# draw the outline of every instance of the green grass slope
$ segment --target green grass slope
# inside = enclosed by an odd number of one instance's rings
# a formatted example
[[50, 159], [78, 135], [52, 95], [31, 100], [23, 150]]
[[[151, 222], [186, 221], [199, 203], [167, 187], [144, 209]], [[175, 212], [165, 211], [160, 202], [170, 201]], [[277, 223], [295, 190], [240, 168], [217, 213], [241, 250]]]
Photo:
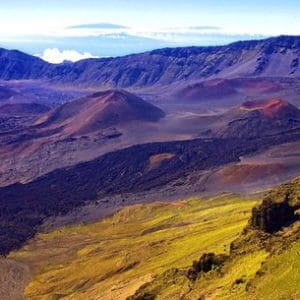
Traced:
[[[127, 299], [133, 300], [154, 299], [201, 300], [205, 299], [264, 300], [293, 300], [300, 299], [300, 225], [299, 214], [300, 192], [300, 177], [292, 182], [281, 186], [268, 193], [261, 203], [253, 209], [248, 224], [239, 236], [231, 243], [229, 256], [220, 261], [220, 255], [212, 254], [205, 254], [189, 268], [170, 270], [159, 275], [152, 281], [141, 286], [137, 292]], [[180, 289], [181, 281], [185, 284]]]
[[[229, 254], [229, 246], [246, 225], [252, 208], [257, 200], [242, 199], [232, 196], [224, 196], [211, 199], [191, 199], [169, 203], [160, 202], [146, 205], [137, 205], [123, 209], [111, 217], [93, 224], [69, 227], [44, 234], [39, 234], [22, 249], [11, 254], [9, 258], [29, 266], [32, 276], [32, 280], [25, 290], [25, 299], [125, 299], [136, 292], [140, 286], [156, 278], [165, 272], [169, 272], [167, 278], [176, 279], [178, 284], [169, 285], [169, 294], [175, 297], [179, 294], [186, 293], [190, 290], [190, 281], [184, 276], [171, 276], [173, 269], [183, 269], [188, 267], [204, 253], [209, 252]], [[265, 253], [261, 252], [244, 260], [251, 261], [251, 267], [246, 275], [250, 277], [259, 268], [260, 262], [265, 257]], [[239, 277], [245, 271], [236, 269], [231, 271], [236, 273], [235, 277]]]
[[110, 217], [96, 223], [68, 227], [48, 233], [38, 235], [20, 250], [10, 254], [10, 260], [29, 268], [32, 278], [24, 292], [26, 299], [39, 300], [69, 299], [134, 300], [208, 300], [216, 299], [229, 300], [292, 300], [300, 299], [300, 223], [299, 215], [300, 194], [300, 177], [292, 182], [281, 186], [268, 193], [261, 201], [225, 195], [209, 199], [196, 198], [173, 202], [163, 202], [127, 207]]

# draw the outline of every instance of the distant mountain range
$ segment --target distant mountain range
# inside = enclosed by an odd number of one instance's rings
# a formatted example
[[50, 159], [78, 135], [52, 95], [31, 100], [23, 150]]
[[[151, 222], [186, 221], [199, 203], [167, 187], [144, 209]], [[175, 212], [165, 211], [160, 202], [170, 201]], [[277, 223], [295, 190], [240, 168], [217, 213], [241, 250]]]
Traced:
[[[49, 49], [57, 49], [61, 51], [70, 50], [79, 53], [88, 53], [96, 57], [121, 56], [149, 51], [166, 47], [183, 47], [187, 45], [199, 46], [224, 45], [240, 40], [262, 39], [268, 37], [263, 35], [231, 34], [219, 32], [204, 32], [218, 30], [219, 28], [188, 27], [184, 28], [174, 28], [169, 32], [158, 32], [151, 34], [136, 34], [127, 28], [110, 29], [106, 28], [96, 28], [98, 24], [90, 26], [90, 24], [81, 24], [86, 27], [68, 28], [63, 35], [59, 36], [36, 35], [19, 38], [3, 39], [0, 42], [0, 47], [11, 49], [18, 49], [29, 54], [34, 55], [38, 54], [42, 56]], [[78, 30], [87, 34], [78, 35]]]
[[119, 87], [125, 88], [134, 87], [147, 87], [157, 85], [166, 85], [176, 82], [186, 82], [218, 77], [224, 78], [247, 77], [298, 77], [300, 73], [299, 63], [300, 53], [300, 36], [281, 36], [262, 40], [246, 41], [233, 43], [226, 46], [200, 47], [170, 48], [161, 49], [143, 53], [112, 58], [88, 59], [74, 63], [53, 65], [33, 56], [14, 50], [0, 49], [0, 79], [4, 80], [27, 79], [42, 79], [61, 84], [74, 84], [92, 87], [100, 86], [104, 88]]

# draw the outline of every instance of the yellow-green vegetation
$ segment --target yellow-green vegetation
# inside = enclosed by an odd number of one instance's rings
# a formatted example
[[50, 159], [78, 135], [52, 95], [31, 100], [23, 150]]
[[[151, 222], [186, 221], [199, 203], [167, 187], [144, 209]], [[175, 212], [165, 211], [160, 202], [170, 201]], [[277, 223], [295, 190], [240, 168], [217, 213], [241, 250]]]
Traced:
[[[297, 222], [290, 227], [284, 229], [276, 235], [266, 235], [262, 233], [254, 231], [244, 234], [237, 239], [241, 248], [236, 253], [233, 249], [230, 254], [222, 265], [217, 266], [207, 273], [203, 272], [199, 273], [196, 280], [189, 280], [188, 271], [183, 269], [171, 269], [158, 276], [152, 282], [142, 286], [130, 300], [145, 299], [166, 300], [170, 299], [179, 300], [217, 299], [224, 300], [283, 300], [300, 299], [300, 275], [299, 271], [300, 265], [300, 247], [299, 236], [300, 222]], [[246, 245], [248, 240], [249, 245]]]
[[191, 288], [191, 292], [186, 295], [184, 299], [198, 299], [202, 295], [210, 295], [210, 299], [247, 299], [246, 286], [250, 280], [254, 277], [261, 266], [261, 264], [266, 258], [268, 254], [267, 252], [262, 250], [234, 258], [224, 265], [221, 272], [213, 272], [206, 274], [199, 278]]
[[[229, 255], [225, 257], [219, 254], [209, 253], [205, 254], [188, 269], [174, 269], [163, 273], [149, 283], [143, 285], [129, 300], [137, 300], [145, 299], [166, 300], [170, 299], [179, 300], [213, 299], [256, 300], [289, 300], [300, 299], [300, 223], [299, 218], [300, 178], [273, 190], [265, 196], [262, 202], [252, 212], [252, 217], [240, 236], [231, 243]], [[261, 224], [265, 226], [256, 226]]]
[[[23, 263], [29, 266], [33, 277], [31, 282], [25, 289], [25, 299], [124, 299], [133, 294], [143, 284], [150, 281], [157, 275], [167, 272], [172, 273], [172, 268], [187, 268], [204, 253], [209, 252], [229, 254], [230, 243], [238, 236], [248, 221], [252, 207], [256, 204], [256, 199], [244, 199], [234, 196], [224, 196], [208, 199], [200, 199], [196, 198], [168, 203], [160, 202], [144, 205], [137, 205], [125, 208], [113, 216], [93, 224], [67, 227], [48, 233], [38, 235], [24, 247], [20, 250], [11, 254], [10, 258]], [[264, 250], [237, 259], [237, 265], [228, 265], [228, 274], [222, 278], [223, 286], [230, 286], [234, 280], [241, 278], [247, 280], [253, 276], [266, 256]], [[182, 277], [177, 280], [177, 285], [169, 286], [169, 294], [178, 295], [181, 288], [187, 292], [190, 284]], [[218, 289], [218, 285], [212, 282], [206, 288], [214, 291]], [[223, 295], [219, 292], [215, 295]], [[199, 290], [201, 285], [199, 280]]]
[[259, 299], [272, 300], [279, 299], [283, 300], [300, 299], [300, 242], [294, 242], [290, 247], [281, 253], [272, 255], [265, 263], [259, 274], [253, 281], [250, 290], [250, 296], [253, 290], [253, 295], [250, 299]]

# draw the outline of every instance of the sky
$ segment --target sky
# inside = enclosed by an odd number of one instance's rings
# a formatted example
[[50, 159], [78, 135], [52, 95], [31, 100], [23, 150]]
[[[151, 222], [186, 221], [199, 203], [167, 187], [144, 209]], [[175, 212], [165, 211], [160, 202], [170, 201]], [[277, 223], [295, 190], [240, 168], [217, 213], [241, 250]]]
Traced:
[[140, 52], [163, 47], [221, 45], [239, 40], [256, 39], [285, 34], [290, 35], [300, 35], [300, 0], [267, 0], [167, 0], [68, 0], [0, 0], [0, 47], [15, 48], [40, 57], [51, 62], [59, 63], [65, 60], [75, 60], [91, 57], [102, 57], [122, 55]]

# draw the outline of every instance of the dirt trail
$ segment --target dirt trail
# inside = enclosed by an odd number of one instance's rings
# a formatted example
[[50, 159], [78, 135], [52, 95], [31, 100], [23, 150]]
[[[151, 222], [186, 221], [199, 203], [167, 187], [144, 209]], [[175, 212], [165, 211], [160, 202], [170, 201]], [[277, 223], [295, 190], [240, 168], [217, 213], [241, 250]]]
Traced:
[[23, 300], [23, 291], [25, 287], [31, 279], [29, 268], [25, 265], [12, 260], [4, 259], [0, 259], [0, 300]]

